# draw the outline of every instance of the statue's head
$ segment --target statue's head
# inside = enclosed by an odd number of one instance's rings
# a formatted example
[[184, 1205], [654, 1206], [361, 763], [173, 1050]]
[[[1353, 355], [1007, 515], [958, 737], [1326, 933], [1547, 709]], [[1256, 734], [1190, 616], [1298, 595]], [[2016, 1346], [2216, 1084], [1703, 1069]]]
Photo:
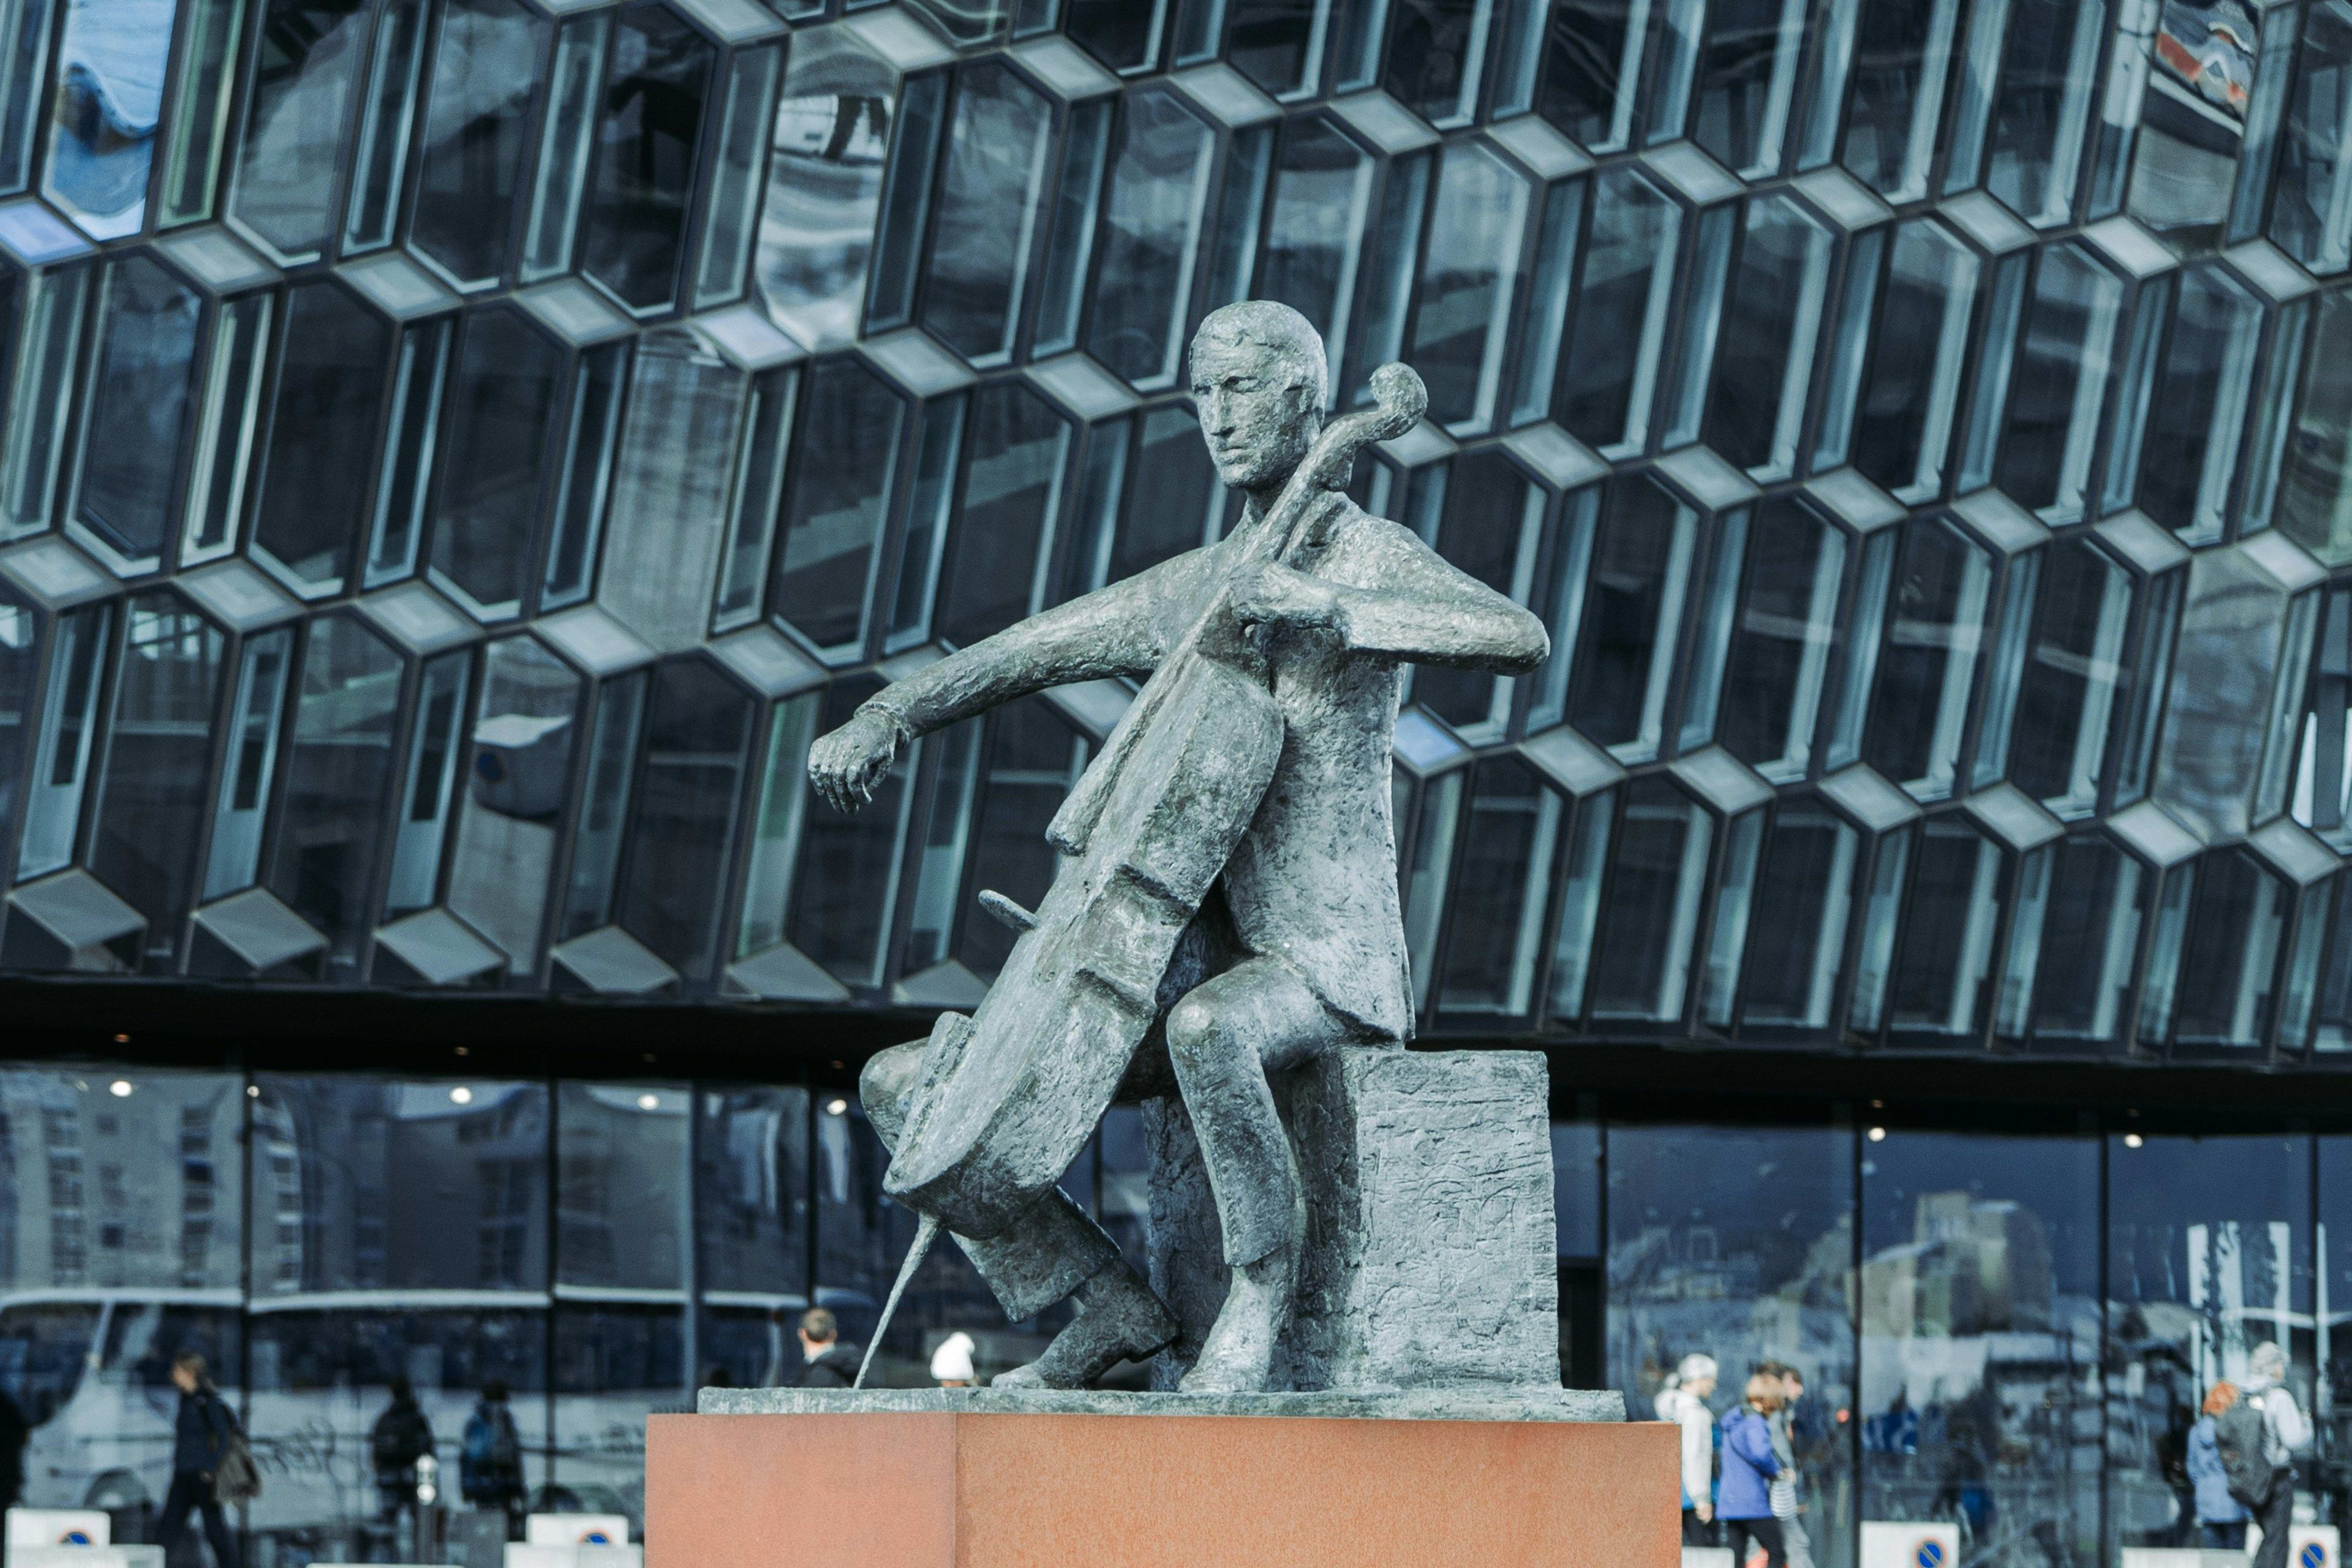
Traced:
[[1324, 345], [1315, 328], [1297, 311], [1278, 302], [1253, 300], [1225, 306], [1209, 314], [1196, 332], [1190, 352], [1192, 388], [1209, 452], [1224, 484], [1255, 491], [1282, 482], [1300, 462], [1320, 428], [1328, 377]]

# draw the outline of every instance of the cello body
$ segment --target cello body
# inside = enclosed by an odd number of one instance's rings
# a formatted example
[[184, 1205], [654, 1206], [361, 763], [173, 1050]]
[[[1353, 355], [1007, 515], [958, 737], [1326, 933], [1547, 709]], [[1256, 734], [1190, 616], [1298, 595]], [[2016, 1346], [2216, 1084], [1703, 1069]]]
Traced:
[[[1000, 1235], [1061, 1179], [1106, 1111], [1158, 1012], [1160, 985], [1181, 940], [1257, 814], [1281, 759], [1286, 730], [1256, 640], [1237, 625], [1223, 582], [1193, 626], [1144, 687], [1046, 831], [1065, 857], [1051, 888], [969, 1024], [934, 1030], [919, 1089], [884, 1182], [885, 1193], [969, 1237]], [[1318, 437], [1235, 564], [1290, 554], [1320, 494], [1341, 487], [1362, 445], [1400, 435], [1419, 418], [1427, 399], [1418, 375], [1394, 363], [1374, 373], [1375, 408], [1334, 419]]]

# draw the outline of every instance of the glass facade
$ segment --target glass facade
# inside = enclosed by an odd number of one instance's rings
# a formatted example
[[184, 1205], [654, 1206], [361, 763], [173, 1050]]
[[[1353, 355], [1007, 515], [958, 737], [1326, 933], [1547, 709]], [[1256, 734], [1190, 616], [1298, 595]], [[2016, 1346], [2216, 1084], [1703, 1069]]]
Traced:
[[[771, 1082], [640, 1080], [17, 1067], [0, 1071], [0, 1382], [33, 1425], [27, 1497], [140, 1516], [159, 1494], [160, 1354], [203, 1347], [235, 1386], [272, 1485], [247, 1524], [265, 1568], [388, 1553], [364, 1432], [399, 1375], [446, 1441], [486, 1382], [508, 1384], [541, 1501], [640, 1510], [642, 1418], [708, 1381], [789, 1377], [792, 1310], [824, 1301], [860, 1332], [910, 1233], [854, 1099], [794, 1075], [975, 1004], [1009, 949], [979, 891], [1034, 907], [1055, 870], [1040, 834], [1133, 695], [1109, 681], [1033, 696], [910, 746], [858, 816], [830, 813], [804, 785], [808, 745], [895, 675], [1221, 535], [1232, 519], [1180, 381], [1190, 331], [1232, 300], [1280, 299], [1324, 331], [1340, 409], [1393, 357], [1428, 380], [1429, 418], [1360, 462], [1352, 493], [1548, 623], [1552, 657], [1524, 677], [1414, 670], [1393, 761], [1394, 824], [1423, 1037], [1544, 1046], [1563, 1102], [1623, 1047], [1930, 1072], [1937, 1058], [2290, 1068], [2299, 1102], [2352, 1048], [2352, 11], [2342, 0], [21, 0], [0, 48], [0, 976], [226, 984], [289, 1010], [378, 991], [773, 1007], [826, 1050], [782, 1053]], [[2323, 1521], [2347, 1508], [2331, 1332], [2352, 1289], [2352, 1143], [2339, 1129], [2138, 1127], [2117, 1106], [2040, 1131], [2002, 1112], [1904, 1128], [1841, 1089], [1770, 1126], [1599, 1098], [1558, 1128], [1566, 1375], [1648, 1403], [1680, 1354], [1800, 1364], [1822, 1418], [1806, 1493], [1819, 1560], [1852, 1568], [1862, 1521], [1955, 1520], [1971, 1568], [2046, 1568], [2177, 1538], [2180, 1428], [2201, 1387], [2276, 1337], [2324, 1433], [2301, 1482]], [[946, 1248], [920, 1274], [885, 1365], [913, 1380], [930, 1335], [969, 1329], [992, 1367], [1025, 1360], [1053, 1322], [1009, 1329]], [[1149, 1210], [1139, 1113], [1118, 1109], [1066, 1183], [1133, 1249]]]
[[855, 822], [833, 818], [795, 783], [809, 741], [889, 676], [1220, 534], [1228, 521], [1176, 374], [1192, 327], [1232, 299], [1284, 300], [1326, 332], [1341, 406], [1392, 356], [1429, 381], [1428, 421], [1360, 462], [1356, 494], [1551, 624], [1550, 663], [1520, 679], [1419, 671], [1396, 758], [1396, 802], [1423, 1033], [2271, 1062], [2350, 1062], [2352, 536], [2342, 432], [2352, 420], [2352, 214], [2341, 187], [2352, 14], [2336, 4], [1583, 5], [1522, 0], [946, 4], [727, 0], [133, 0], [42, 5], [0, 67], [0, 971], [909, 1008], [970, 1004], [1004, 956], [972, 895], [1041, 887], [1051, 861], [1025, 844], [1130, 695], [1118, 683], [1052, 694], [927, 741]]

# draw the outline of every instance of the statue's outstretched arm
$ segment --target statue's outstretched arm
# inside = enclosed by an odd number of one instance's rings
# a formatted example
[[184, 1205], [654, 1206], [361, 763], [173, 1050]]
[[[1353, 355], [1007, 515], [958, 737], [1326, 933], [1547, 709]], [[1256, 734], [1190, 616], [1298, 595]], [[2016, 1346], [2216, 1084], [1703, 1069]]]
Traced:
[[1161, 605], [1193, 570], [1195, 551], [1042, 613], [940, 659], [891, 685], [863, 706], [894, 718], [910, 740], [1022, 696], [1059, 685], [1109, 677], [1143, 677], [1155, 668], [1167, 653]]
[[1378, 587], [1356, 587], [1305, 578], [1331, 595], [1328, 618], [1352, 650], [1386, 655], [1405, 661], [1511, 674], [1526, 673], [1542, 663], [1549, 651], [1549, 635], [1538, 616], [1442, 559], [1410, 531], [1391, 522], [1370, 519], [1363, 546], [1373, 552]]

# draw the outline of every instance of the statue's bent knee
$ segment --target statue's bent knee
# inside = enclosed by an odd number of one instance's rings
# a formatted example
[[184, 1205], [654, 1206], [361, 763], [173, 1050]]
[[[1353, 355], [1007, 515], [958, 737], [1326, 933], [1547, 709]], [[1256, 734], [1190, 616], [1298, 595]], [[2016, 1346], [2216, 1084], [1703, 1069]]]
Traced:
[[888, 1047], [871, 1058], [859, 1075], [859, 1098], [869, 1121], [885, 1143], [894, 1146], [906, 1118], [908, 1101], [918, 1081], [928, 1040], [919, 1040]]

